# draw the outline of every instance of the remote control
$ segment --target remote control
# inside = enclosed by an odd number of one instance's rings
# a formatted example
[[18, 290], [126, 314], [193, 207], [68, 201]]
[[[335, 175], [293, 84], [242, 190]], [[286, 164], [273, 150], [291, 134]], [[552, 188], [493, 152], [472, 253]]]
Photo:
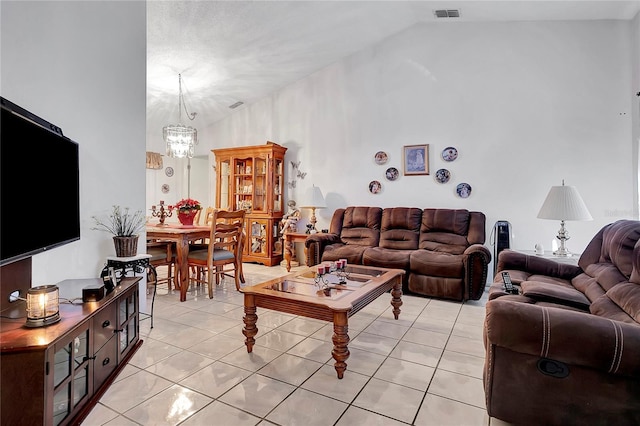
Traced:
[[502, 277], [503, 281], [504, 289], [507, 293], [514, 294], [518, 294], [518, 289], [513, 286], [509, 273], [509, 272], [504, 271], [506, 272], [502, 272]]

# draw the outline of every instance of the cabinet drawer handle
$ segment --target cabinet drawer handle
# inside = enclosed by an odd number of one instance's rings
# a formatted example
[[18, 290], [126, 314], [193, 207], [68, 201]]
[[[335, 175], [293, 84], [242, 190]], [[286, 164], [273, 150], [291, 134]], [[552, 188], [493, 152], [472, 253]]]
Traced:
[[109, 327], [110, 326], [110, 322], [109, 320], [105, 320], [102, 324], [102, 327], [105, 328]]
[[104, 359], [102, 363], [103, 366], [105, 366], [110, 363], [110, 357], [109, 359], [108, 357]]
[[125, 330], [123, 329], [114, 329], [114, 333], [124, 332], [123, 331]]

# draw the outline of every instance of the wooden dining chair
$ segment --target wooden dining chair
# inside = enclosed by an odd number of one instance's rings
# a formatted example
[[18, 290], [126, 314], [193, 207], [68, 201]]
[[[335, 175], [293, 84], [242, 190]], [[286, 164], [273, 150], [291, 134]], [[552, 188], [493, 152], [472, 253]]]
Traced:
[[[167, 241], [159, 241], [151, 240], [147, 242], [147, 254], [152, 255], [148, 262], [154, 267], [149, 270], [147, 277], [147, 285], [155, 285], [166, 282], [169, 290], [171, 290], [172, 281], [175, 289], [179, 289], [179, 276], [178, 269], [176, 266], [176, 256], [175, 243]], [[156, 268], [160, 266], [167, 266], [167, 278], [158, 279]]]
[[[216, 285], [219, 284], [221, 276], [226, 275], [232, 276], [235, 281], [236, 289], [240, 290], [240, 283], [244, 281], [242, 270], [242, 239], [245, 210], [232, 211], [214, 210], [213, 215], [209, 240], [206, 250], [202, 249], [190, 250], [188, 257], [188, 266], [196, 268], [196, 273], [191, 275], [190, 281], [198, 283], [207, 283], [208, 287], [209, 298], [213, 298], [213, 281], [215, 276]], [[234, 275], [229, 275], [232, 271]]]

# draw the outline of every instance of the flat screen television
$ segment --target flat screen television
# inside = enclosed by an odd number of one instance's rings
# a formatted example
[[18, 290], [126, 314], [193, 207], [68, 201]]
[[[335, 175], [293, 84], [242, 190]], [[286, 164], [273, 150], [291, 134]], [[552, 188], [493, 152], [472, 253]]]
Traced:
[[0, 96], [1, 109], [0, 124], [0, 267], [45, 251], [80, 239], [79, 168], [79, 145], [63, 135], [60, 128]]

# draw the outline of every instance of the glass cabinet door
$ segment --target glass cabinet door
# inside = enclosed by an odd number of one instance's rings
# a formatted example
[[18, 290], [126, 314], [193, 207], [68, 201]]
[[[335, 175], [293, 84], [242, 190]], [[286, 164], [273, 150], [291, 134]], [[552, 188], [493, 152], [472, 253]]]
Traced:
[[249, 222], [249, 254], [251, 255], [266, 256], [270, 251], [267, 246], [268, 242], [267, 230], [268, 220], [252, 219]]
[[130, 351], [134, 344], [138, 339], [139, 326], [137, 313], [138, 301], [137, 297], [138, 293], [132, 290], [120, 299], [119, 304], [118, 323], [119, 321], [119, 351], [121, 358], [125, 356], [128, 351]]
[[265, 158], [256, 157], [254, 162], [255, 166], [254, 175], [255, 176], [254, 183], [254, 195], [253, 212], [265, 212], [267, 209], [267, 162]]
[[218, 194], [219, 200], [218, 204], [220, 209], [225, 210], [229, 210], [231, 203], [231, 169], [230, 160], [220, 162], [220, 166], [221, 170], [219, 171], [220, 181], [220, 193]]
[[54, 384], [53, 407], [53, 425], [59, 425], [89, 393], [89, 331], [87, 325], [72, 337], [66, 339], [55, 346], [53, 358], [53, 380]]
[[253, 210], [253, 158], [248, 158], [246, 159], [236, 159], [234, 162], [234, 190], [233, 209], [238, 210], [243, 209], [249, 213]]
[[274, 168], [273, 191], [273, 211], [276, 213], [282, 212], [284, 207], [284, 201], [283, 203], [284, 195], [284, 189], [283, 160], [275, 158], [274, 161]]

